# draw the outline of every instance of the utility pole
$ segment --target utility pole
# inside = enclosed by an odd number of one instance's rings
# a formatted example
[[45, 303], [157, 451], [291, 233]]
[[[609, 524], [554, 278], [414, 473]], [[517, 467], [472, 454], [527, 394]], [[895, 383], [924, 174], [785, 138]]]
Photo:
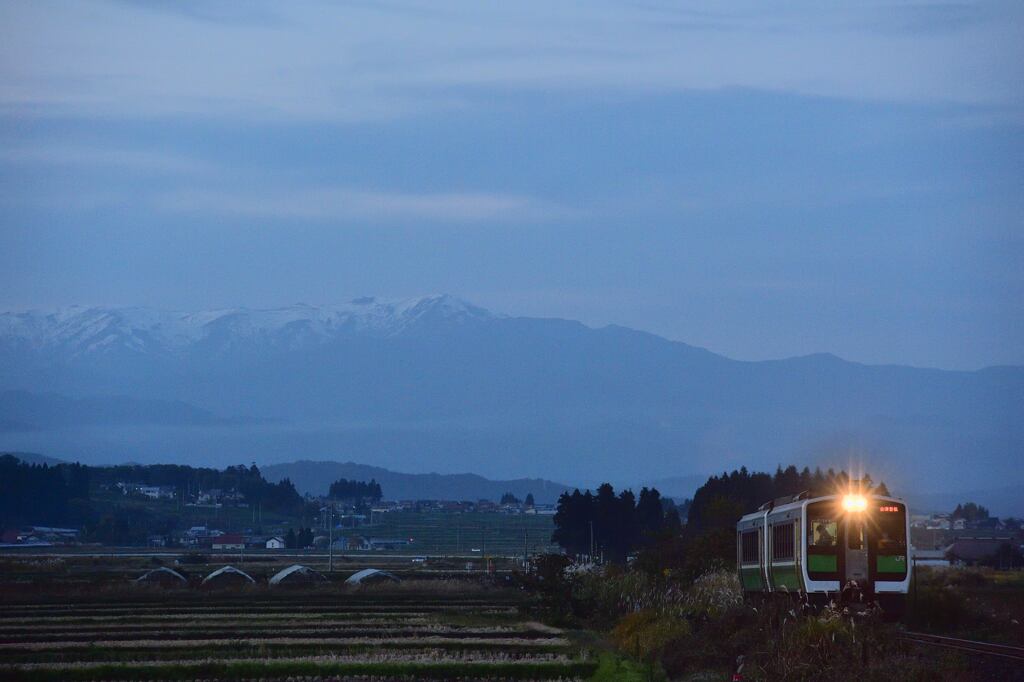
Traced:
[[327, 507], [321, 507], [320, 512], [329, 511], [329, 572], [333, 572], [333, 526], [334, 528], [333, 518], [334, 510], [333, 503]]
[[593, 520], [589, 521], [590, 537], [590, 561], [593, 562], [594, 558], [594, 539]]

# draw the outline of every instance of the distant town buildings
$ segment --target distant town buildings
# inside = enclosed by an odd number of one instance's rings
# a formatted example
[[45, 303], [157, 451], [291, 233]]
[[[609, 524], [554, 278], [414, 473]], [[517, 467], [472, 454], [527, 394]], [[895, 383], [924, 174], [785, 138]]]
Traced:
[[139, 483], [125, 482], [120, 482], [115, 485], [124, 494], [128, 496], [140, 496], [152, 499], [173, 499], [177, 496], [174, 486], [156, 486]]

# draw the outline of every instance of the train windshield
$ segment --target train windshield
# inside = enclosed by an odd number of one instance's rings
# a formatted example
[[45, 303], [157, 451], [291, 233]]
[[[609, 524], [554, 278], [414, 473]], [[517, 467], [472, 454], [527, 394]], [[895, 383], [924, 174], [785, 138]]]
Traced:
[[839, 522], [836, 505], [831, 500], [809, 504], [807, 508], [807, 571], [811, 580], [838, 580]]
[[905, 529], [905, 515], [901, 505], [881, 505], [876, 518], [877, 530], [875, 536], [876, 551], [880, 554], [888, 554], [905, 551], [906, 544]]
[[906, 576], [907, 564], [906, 509], [902, 504], [881, 501], [876, 508], [875, 521], [870, 533], [871, 548], [874, 559], [876, 578], [883, 580], [901, 580]]
[[838, 528], [837, 520], [826, 518], [819, 518], [811, 520], [810, 531], [811, 531], [810, 544], [815, 547], [835, 547]]

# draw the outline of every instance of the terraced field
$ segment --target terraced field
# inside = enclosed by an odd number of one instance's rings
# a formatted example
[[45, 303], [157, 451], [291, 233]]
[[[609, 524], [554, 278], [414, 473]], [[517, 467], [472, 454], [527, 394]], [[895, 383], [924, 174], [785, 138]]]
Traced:
[[514, 680], [586, 679], [596, 667], [560, 631], [528, 620], [522, 614], [522, 596], [513, 590], [499, 589], [456, 591], [409, 590], [405, 584], [400, 589], [383, 587], [348, 592], [334, 588], [298, 594], [261, 589], [224, 593], [175, 592], [102, 595], [69, 603], [5, 603], [0, 614], [0, 680], [178, 680], [295, 679], [396, 681], [417, 679]]

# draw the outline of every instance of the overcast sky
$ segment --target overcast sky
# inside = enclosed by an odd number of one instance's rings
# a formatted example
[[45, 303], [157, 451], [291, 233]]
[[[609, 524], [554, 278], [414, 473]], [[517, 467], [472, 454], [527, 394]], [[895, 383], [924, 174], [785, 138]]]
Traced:
[[0, 2], [0, 307], [8, 309], [83, 304], [133, 304], [182, 309], [334, 302], [362, 295], [405, 296], [446, 291], [501, 312], [630, 325], [746, 360], [828, 351], [856, 361], [963, 368], [1024, 363], [1024, 10], [1022, 2], [735, 2], [419, 2]]

